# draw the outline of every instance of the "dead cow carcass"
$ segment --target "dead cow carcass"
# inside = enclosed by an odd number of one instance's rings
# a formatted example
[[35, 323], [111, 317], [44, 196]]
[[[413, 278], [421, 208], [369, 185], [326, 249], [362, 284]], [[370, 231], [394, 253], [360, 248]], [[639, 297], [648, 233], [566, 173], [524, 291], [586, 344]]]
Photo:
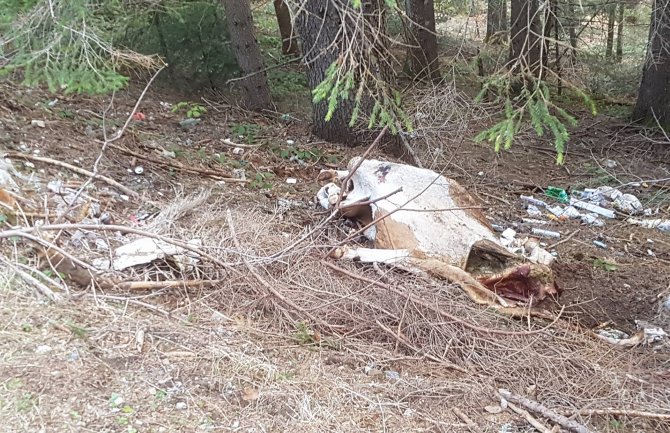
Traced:
[[367, 228], [363, 234], [374, 243], [374, 249], [343, 247], [334, 252], [335, 257], [371, 262], [394, 264], [459, 283], [472, 299], [481, 304], [505, 303], [500, 297], [510, 300], [534, 303], [559, 292], [548, 265], [554, 259], [532, 238], [505, 247], [476, 202], [460, 184], [433, 171], [402, 164], [355, 158], [348, 163], [351, 175], [340, 200], [341, 187], [336, 184], [347, 179], [349, 171], [323, 170], [318, 179], [326, 183], [316, 195], [321, 207], [330, 208], [337, 205], [344, 217], [356, 219]]

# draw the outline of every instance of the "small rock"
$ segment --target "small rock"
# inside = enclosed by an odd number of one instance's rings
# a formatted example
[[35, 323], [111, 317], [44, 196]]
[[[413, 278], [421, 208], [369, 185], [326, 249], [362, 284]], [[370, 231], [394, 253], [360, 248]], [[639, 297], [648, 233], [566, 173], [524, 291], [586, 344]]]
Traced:
[[31, 120], [31, 124], [32, 126], [36, 126], [41, 128], [45, 128], [46, 125], [44, 121], [42, 120], [37, 120], [33, 119], [35, 120]]
[[192, 129], [201, 122], [201, 119], [197, 118], [189, 118], [183, 120], [179, 122], [181, 128], [185, 131], [189, 131]]
[[485, 407], [484, 406], [484, 410], [489, 413], [493, 414], [497, 414], [502, 412], [503, 408], [499, 405], [490, 405]]
[[42, 354], [50, 352], [53, 349], [48, 345], [38, 345], [35, 351], [38, 354]]

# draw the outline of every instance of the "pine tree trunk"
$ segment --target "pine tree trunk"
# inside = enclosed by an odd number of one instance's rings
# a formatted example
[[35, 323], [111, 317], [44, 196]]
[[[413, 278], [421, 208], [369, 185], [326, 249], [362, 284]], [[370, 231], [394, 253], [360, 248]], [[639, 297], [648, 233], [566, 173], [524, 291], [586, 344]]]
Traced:
[[292, 23], [289, 8], [283, 0], [274, 0], [273, 2], [278, 24], [280, 34], [282, 41], [282, 54], [287, 55], [299, 55], [299, 49], [296, 35], [293, 31]]
[[[302, 42], [307, 79], [309, 88], [313, 91], [325, 78], [328, 67], [337, 60], [340, 54], [342, 39], [336, 40], [338, 33], [343, 26], [337, 8], [350, 8], [350, 0], [305, 0], [295, 19], [296, 27]], [[359, 144], [363, 138], [349, 123], [355, 106], [354, 97], [338, 102], [332, 117], [329, 121], [324, 120], [328, 109], [328, 101], [323, 101], [313, 104], [313, 134], [327, 141], [342, 143], [353, 146]]]
[[657, 120], [664, 129], [670, 127], [670, 54], [666, 45], [670, 39], [670, 0], [655, 0], [651, 18], [649, 40], [647, 47], [647, 54], [636, 104], [633, 114], [634, 120], [646, 122], [655, 125]]
[[503, 42], [503, 38], [499, 37], [500, 33], [508, 31], [509, 25], [507, 15], [507, 0], [489, 0], [487, 6], [487, 24], [486, 35], [484, 41], [488, 43], [499, 44]]
[[239, 81], [245, 93], [245, 108], [252, 110], [272, 109], [273, 105], [266, 74], [263, 70], [263, 65], [261, 51], [255, 36], [255, 30], [249, 0], [222, 0], [231, 36], [232, 47], [238, 64], [245, 77]]
[[623, 2], [619, 4], [617, 24], [617, 35], [616, 52], [615, 59], [617, 63], [622, 63], [623, 49], [624, 23], [625, 4]]
[[611, 59], [613, 51], [614, 32], [614, 28], [616, 13], [616, 4], [608, 6], [608, 10], [607, 33], [606, 48], [605, 59]]
[[512, 73], [525, 75], [528, 74], [538, 76], [542, 66], [540, 33], [541, 33], [538, 16], [538, 0], [511, 0], [511, 38], [509, 60], [509, 68]]
[[410, 34], [412, 39], [407, 42], [411, 47], [409, 53], [412, 73], [417, 77], [428, 78], [434, 81], [440, 81], [440, 77], [438, 57], [438, 47], [436, 33], [434, 4], [434, 0], [406, 0], [405, 5], [406, 13], [410, 20]]
[[575, 64], [577, 59], [577, 50], [578, 40], [576, 28], [578, 23], [577, 17], [574, 9], [574, 5], [571, 0], [567, 0], [566, 2], [568, 17], [567, 24], [570, 43], [571, 49], [571, 57], [570, 57], [572, 64]]

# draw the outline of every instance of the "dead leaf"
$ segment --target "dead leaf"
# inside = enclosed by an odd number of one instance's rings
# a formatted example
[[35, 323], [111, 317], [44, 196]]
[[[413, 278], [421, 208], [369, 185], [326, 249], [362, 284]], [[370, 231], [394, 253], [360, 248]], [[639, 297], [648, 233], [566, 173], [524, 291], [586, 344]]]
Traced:
[[241, 396], [242, 400], [246, 401], [250, 401], [255, 400], [259, 398], [259, 392], [253, 388], [251, 387], [244, 387]]

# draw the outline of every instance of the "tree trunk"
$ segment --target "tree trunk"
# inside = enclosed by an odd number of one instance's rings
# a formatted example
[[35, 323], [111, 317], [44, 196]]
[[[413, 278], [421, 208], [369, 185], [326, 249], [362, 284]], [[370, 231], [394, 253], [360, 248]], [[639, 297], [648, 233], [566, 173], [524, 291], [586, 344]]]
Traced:
[[615, 59], [617, 63], [622, 63], [623, 47], [624, 23], [625, 4], [623, 2], [619, 4], [617, 24], [617, 35], [616, 52]]
[[411, 71], [416, 77], [428, 78], [434, 81], [439, 81], [441, 78], [439, 70], [438, 51], [438, 47], [436, 33], [434, 4], [434, 0], [406, 0], [405, 5], [406, 13], [410, 20], [410, 30], [411, 40], [407, 41], [411, 47], [409, 52], [411, 63]]
[[278, 24], [280, 34], [282, 41], [282, 54], [287, 55], [299, 55], [299, 50], [297, 38], [293, 31], [292, 23], [289, 8], [283, 0], [274, 0], [273, 2]]
[[574, 65], [577, 59], [577, 52], [578, 38], [576, 29], [578, 22], [576, 14], [574, 9], [574, 5], [571, 0], [567, 0], [566, 4], [567, 8], [568, 18], [568, 31], [571, 49], [571, 63]]
[[666, 45], [670, 39], [670, 0], [655, 0], [651, 16], [649, 40], [647, 47], [647, 54], [636, 104], [633, 114], [633, 119], [653, 123], [657, 121], [664, 128], [670, 127], [670, 53]]
[[542, 67], [540, 29], [538, 14], [538, 0], [511, 0], [511, 38], [509, 60], [509, 67], [511, 72], [518, 75], [525, 75], [530, 74], [537, 77], [540, 73]]
[[245, 108], [252, 110], [272, 109], [272, 101], [267, 80], [267, 76], [263, 68], [262, 55], [256, 38], [249, 0], [222, 0], [231, 36], [232, 47], [238, 64], [245, 77], [240, 80], [241, 86], [245, 93]]
[[489, 0], [487, 6], [487, 27], [484, 42], [495, 44], [500, 44], [504, 41], [501, 36], [501, 32], [508, 32], [509, 24], [507, 16], [507, 0]]
[[608, 6], [607, 36], [606, 47], [605, 59], [612, 59], [613, 48], [614, 34], [614, 28], [616, 13], [616, 4]]
[[550, 50], [549, 44], [551, 40], [551, 33], [555, 24], [555, 19], [557, 10], [556, 1], [558, 0], [547, 0], [546, 5], [544, 17], [543, 41], [542, 58], [542, 65], [548, 65], [549, 48]]
[[[296, 27], [302, 42], [307, 79], [310, 90], [314, 90], [326, 77], [326, 70], [339, 58], [342, 48], [342, 39], [336, 39], [340, 30], [344, 27], [337, 9], [350, 7], [350, 0], [305, 0], [295, 19]], [[332, 117], [329, 121], [325, 120], [328, 109], [328, 101], [323, 101], [313, 104], [313, 133], [326, 141], [344, 143], [352, 146], [360, 143], [362, 139], [355, 129], [348, 126], [355, 106], [354, 98], [338, 101]]]

